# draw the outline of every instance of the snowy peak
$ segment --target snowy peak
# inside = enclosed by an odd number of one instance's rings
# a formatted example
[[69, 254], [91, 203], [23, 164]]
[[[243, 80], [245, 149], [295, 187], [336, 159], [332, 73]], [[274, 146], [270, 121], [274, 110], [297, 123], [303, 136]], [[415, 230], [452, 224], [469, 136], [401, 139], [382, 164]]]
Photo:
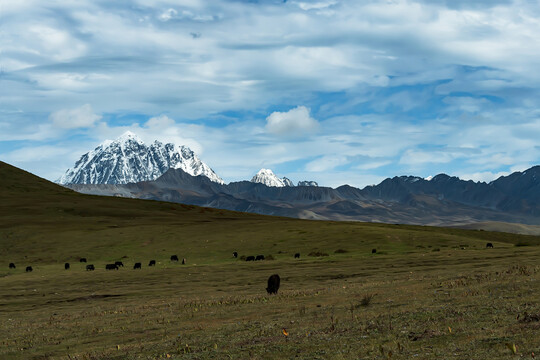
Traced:
[[115, 140], [112, 142], [122, 143], [126, 143], [132, 141], [136, 142], [140, 144], [143, 144], [143, 141], [134, 133], [130, 131], [127, 131], [124, 133], [119, 137]]
[[283, 177], [281, 180], [283, 181], [285, 187], [286, 186], [290, 187], [294, 186], [294, 183], [289, 179], [287, 177]]
[[251, 182], [263, 184], [270, 187], [279, 187], [294, 186], [291, 180], [285, 177], [283, 178], [279, 178], [274, 174], [272, 170], [268, 169], [261, 169], [251, 180]]
[[128, 131], [113, 141], [107, 140], [91, 151], [81, 156], [73, 168], [69, 169], [57, 182], [61, 184], [123, 184], [155, 180], [169, 169], [181, 169], [187, 173], [194, 176], [202, 175], [219, 184], [224, 184], [223, 180], [207, 165], [201, 161], [192, 150], [185, 146], [178, 146], [172, 143], [164, 144], [158, 141], [148, 146], [135, 134]]

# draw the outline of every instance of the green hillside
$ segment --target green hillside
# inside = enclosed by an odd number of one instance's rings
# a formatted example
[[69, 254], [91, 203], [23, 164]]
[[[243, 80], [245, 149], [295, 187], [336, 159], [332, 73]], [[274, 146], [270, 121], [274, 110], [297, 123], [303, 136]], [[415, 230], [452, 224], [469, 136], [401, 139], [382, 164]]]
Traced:
[[[505, 359], [512, 356], [505, 343], [517, 344], [520, 354], [540, 353], [536, 335], [540, 320], [521, 321], [526, 314], [540, 314], [539, 237], [495, 232], [367, 223], [310, 221], [233, 212], [171, 203], [82, 195], [0, 162], [0, 324], [0, 358], [75, 358], [79, 359], [168, 357], [182, 359], [229, 358], [278, 359], [438, 358]], [[280, 273], [281, 287], [278, 296], [268, 296], [265, 291], [267, 276]], [[242, 256], [263, 254], [274, 259], [249, 263], [232, 257], [234, 250]], [[105, 264], [121, 259], [126, 266], [117, 271], [104, 271]], [[85, 272], [81, 256], [97, 267], [95, 272]], [[187, 260], [187, 266], [169, 261], [172, 253]], [[134, 262], [142, 262], [143, 270], [132, 270]], [[150, 258], [158, 261], [155, 268], [146, 267]], [[32, 265], [34, 272], [24, 273], [24, 267]], [[70, 262], [73, 268], [64, 271], [64, 262]], [[17, 269], [7, 269], [10, 262], [16, 263]], [[292, 257], [297, 251], [302, 255], [298, 261]], [[494, 249], [486, 249], [486, 242], [493, 243]], [[312, 252], [323, 256], [308, 256]]]

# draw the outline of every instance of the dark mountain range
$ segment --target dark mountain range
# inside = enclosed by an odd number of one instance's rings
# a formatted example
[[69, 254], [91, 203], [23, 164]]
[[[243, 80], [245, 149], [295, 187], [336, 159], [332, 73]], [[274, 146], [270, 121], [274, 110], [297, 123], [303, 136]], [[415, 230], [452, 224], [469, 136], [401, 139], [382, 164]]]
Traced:
[[83, 193], [160, 200], [255, 213], [314, 219], [350, 220], [452, 226], [477, 222], [496, 221], [530, 224], [540, 224], [540, 165], [521, 172], [517, 172], [489, 183], [478, 183], [440, 174], [430, 180], [409, 176], [389, 178], [377, 185], [359, 189], [346, 185], [336, 188], [309, 186], [295, 186], [273, 187], [258, 183], [246, 181], [220, 184], [203, 176], [192, 176], [180, 169], [170, 169], [156, 180], [122, 185], [90, 184], [73, 184], [68, 187]]

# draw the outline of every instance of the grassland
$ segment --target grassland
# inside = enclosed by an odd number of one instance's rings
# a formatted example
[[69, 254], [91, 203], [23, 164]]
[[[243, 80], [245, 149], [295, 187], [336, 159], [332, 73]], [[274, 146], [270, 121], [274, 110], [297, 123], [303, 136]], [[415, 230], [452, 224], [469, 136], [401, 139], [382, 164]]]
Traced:
[[[498, 359], [527, 358], [540, 354], [540, 237], [482, 231], [361, 223], [308, 221], [252, 215], [159, 202], [78, 195], [0, 162], [0, 359], [13, 359], [335, 359]], [[268, 296], [264, 290], [267, 277], [277, 272], [282, 278], [278, 296]], [[233, 250], [243, 255], [269, 254], [276, 260], [245, 262], [232, 258]], [[120, 259], [127, 266], [117, 271], [104, 271], [105, 264]], [[95, 272], [86, 272], [78, 259], [84, 256], [97, 267]], [[187, 266], [169, 262], [172, 253], [187, 259]], [[321, 257], [307, 257], [312, 250], [329, 254]], [[146, 266], [151, 258], [159, 262], [154, 269]], [[132, 270], [132, 264], [141, 261], [143, 270]], [[16, 262], [17, 270], [8, 269], [8, 262]], [[64, 261], [73, 264], [69, 271], [63, 269]], [[26, 265], [33, 266], [34, 272], [24, 273]], [[487, 241], [494, 243], [494, 249], [485, 249]], [[295, 252], [301, 252], [301, 259], [292, 259]]]

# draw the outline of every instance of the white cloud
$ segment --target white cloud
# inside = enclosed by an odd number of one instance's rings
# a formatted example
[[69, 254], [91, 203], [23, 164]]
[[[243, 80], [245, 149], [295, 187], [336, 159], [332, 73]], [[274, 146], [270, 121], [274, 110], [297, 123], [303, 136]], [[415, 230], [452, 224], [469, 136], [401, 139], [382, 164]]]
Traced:
[[147, 128], [159, 128], [163, 129], [171, 127], [175, 125], [175, 121], [167, 116], [168, 115], [161, 115], [159, 116], [150, 118], [145, 124], [144, 126]]
[[33, 162], [41, 161], [46, 160], [53, 160], [61, 156], [69, 153], [71, 151], [69, 149], [51, 145], [43, 145], [45, 146], [26, 147], [22, 148], [6, 153], [2, 154], [2, 158], [4, 161], [16, 163]]
[[334, 0], [329, 0], [331, 1], [324, 1], [308, 3], [309, 2], [294, 2], [292, 3], [299, 5], [297, 6], [303, 10], [313, 10], [311, 9], [319, 10], [327, 8], [338, 3]]
[[331, 155], [329, 156], [324, 156], [320, 158], [307, 163], [305, 167], [306, 171], [311, 172], [323, 172], [335, 169], [337, 167], [349, 163], [347, 157], [339, 155]]
[[310, 116], [310, 110], [304, 106], [299, 106], [286, 112], [274, 112], [266, 118], [267, 123], [266, 126], [266, 130], [270, 133], [278, 135], [286, 135], [284, 136], [312, 133], [317, 130], [319, 125], [317, 121]]
[[36, 40], [35, 43], [37, 47], [36, 51], [41, 55], [50, 56], [57, 61], [65, 61], [85, 54], [87, 49], [86, 44], [72, 36], [67, 30], [41, 25], [33, 25], [28, 28], [29, 32], [27, 36], [31, 36]]
[[172, 8], [169, 8], [160, 15], [159, 18], [162, 21], [168, 21], [172, 18], [176, 16], [178, 13], [178, 11]]
[[370, 161], [362, 162], [361, 164], [354, 167], [355, 169], [364, 170], [371, 170], [388, 165], [392, 163], [389, 159], [385, 161]]
[[53, 123], [57, 127], [66, 129], [85, 128], [94, 126], [96, 121], [100, 120], [103, 117], [94, 113], [92, 108], [88, 103], [78, 108], [70, 109], [65, 109], [59, 110], [50, 114], [49, 118]]
[[402, 156], [399, 162], [400, 164], [413, 165], [423, 165], [427, 163], [449, 163], [457, 157], [461, 155], [456, 153], [445, 151], [428, 151], [409, 149]]

